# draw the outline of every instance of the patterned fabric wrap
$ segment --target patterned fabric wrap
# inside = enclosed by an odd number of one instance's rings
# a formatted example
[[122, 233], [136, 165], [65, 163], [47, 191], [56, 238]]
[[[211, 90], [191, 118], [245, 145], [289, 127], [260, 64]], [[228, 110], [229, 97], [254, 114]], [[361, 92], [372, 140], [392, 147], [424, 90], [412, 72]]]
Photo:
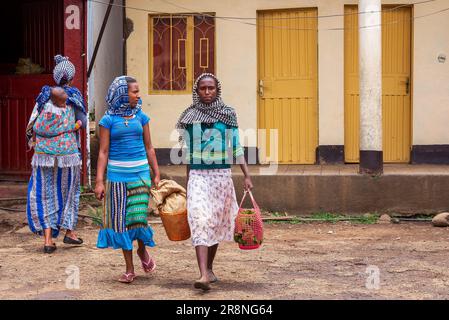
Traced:
[[59, 233], [60, 228], [68, 230], [75, 230], [78, 218], [79, 199], [80, 191], [80, 167], [78, 166], [63, 168], [55, 167], [43, 167], [33, 168], [28, 187], [27, 207], [26, 209], [29, 226], [32, 232], [42, 235], [44, 229], [52, 228], [52, 237], [57, 237]]
[[126, 76], [121, 76], [114, 79], [110, 86], [106, 97], [106, 101], [108, 105], [108, 109], [105, 113], [109, 115], [130, 116], [136, 114], [142, 107], [142, 101], [140, 98], [136, 107], [131, 107], [129, 103], [128, 88], [128, 84], [126, 80]]
[[55, 81], [59, 86], [62, 80], [65, 80], [66, 83], [70, 81], [74, 78], [76, 69], [74, 65], [70, 62], [68, 57], [65, 57], [61, 55], [56, 55], [54, 58], [56, 65], [53, 71], [53, 77]]
[[187, 204], [188, 220], [191, 231], [193, 246], [212, 246], [223, 241], [233, 241], [235, 221], [239, 209], [236, 199], [235, 191], [232, 179], [231, 169], [213, 169], [211, 170], [190, 170], [187, 191]]
[[36, 134], [36, 144], [35, 149], [36, 153], [55, 155], [65, 155], [78, 153], [75, 129], [75, 114], [73, 109], [70, 105], [65, 108], [59, 108], [50, 101], [47, 102], [42, 111], [37, 118], [33, 127], [33, 130]]
[[[193, 87], [193, 91], [192, 95], [193, 99], [193, 103], [182, 113], [175, 127], [180, 131], [180, 140], [183, 140], [182, 134], [184, 129], [190, 124], [197, 122], [211, 124], [220, 121], [232, 127], [238, 127], [237, 117], [234, 109], [223, 102], [221, 96], [221, 83], [212, 73], [202, 73], [196, 80]], [[215, 100], [209, 104], [205, 104], [201, 102], [197, 91], [199, 82], [203, 79], [208, 77], [215, 79], [217, 86], [217, 95]]]
[[36, 100], [37, 107], [38, 109], [37, 111], [40, 113], [45, 104], [50, 100], [51, 95], [51, 91], [52, 87], [46, 85], [42, 87], [41, 91], [37, 97]]
[[[36, 120], [39, 115], [42, 111], [46, 103], [49, 102], [51, 94], [51, 86], [43, 86], [40, 93], [36, 99], [36, 103], [34, 107], [27, 126], [26, 131], [26, 138], [29, 145], [31, 147], [33, 132], [33, 127]], [[66, 85], [63, 87], [68, 96], [66, 103], [81, 111], [85, 116], [87, 113], [85, 104], [84, 99], [81, 93], [78, 89], [74, 87], [70, 87]], [[77, 138], [80, 140], [80, 137]]]
[[153, 235], [153, 229], [148, 225], [147, 218], [149, 199], [149, 192], [150, 180], [145, 181], [127, 182], [107, 182], [103, 208], [103, 226], [99, 233], [97, 243], [97, 248], [103, 248], [112, 247], [116, 249], [132, 250], [132, 242], [138, 239], [143, 241], [146, 246], [154, 246]]
[[126, 205], [126, 226], [129, 228], [136, 225], [147, 225], [147, 216], [149, 200], [149, 195], [150, 181], [139, 181], [137, 182], [130, 182], [126, 183], [127, 194]]
[[140, 227], [147, 227], [147, 216], [149, 200], [149, 189], [150, 181], [122, 182], [109, 182], [108, 180], [106, 187], [106, 194], [104, 203], [103, 222], [103, 227], [112, 229], [116, 232], [124, 232], [131, 227], [136, 224]]
[[76, 87], [71, 87], [66, 85], [62, 87], [64, 89], [68, 96], [67, 100], [67, 104], [74, 106], [76, 108], [86, 115], [87, 113], [87, 109], [85, 105], [84, 99], [81, 93]]

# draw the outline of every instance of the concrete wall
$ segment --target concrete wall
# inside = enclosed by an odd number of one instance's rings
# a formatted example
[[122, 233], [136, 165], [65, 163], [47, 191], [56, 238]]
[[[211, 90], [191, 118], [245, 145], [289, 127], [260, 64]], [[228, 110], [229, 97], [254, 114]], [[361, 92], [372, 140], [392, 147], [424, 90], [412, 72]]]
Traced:
[[[106, 108], [105, 98], [109, 85], [116, 76], [122, 75], [123, 71], [123, 9], [118, 6], [113, 6], [101, 42], [90, 78], [88, 82], [89, 109], [95, 112], [95, 118], [97, 123], [104, 113]], [[93, 53], [103, 21], [107, 7], [107, 5], [96, 2], [88, 1], [88, 62], [89, 64]], [[123, 1], [117, 0], [114, 3], [121, 5]]]
[[[444, 53], [449, 57], [449, 21], [448, 12], [416, 19], [414, 25], [413, 60], [413, 144], [449, 144], [449, 131], [446, 125], [446, 121], [449, 110], [449, 61], [443, 64], [437, 62], [437, 54]], [[216, 73], [223, 83], [223, 95], [226, 102], [236, 108], [242, 130], [257, 128], [257, 61], [256, 26], [216, 18]], [[344, 42], [343, 31], [326, 31], [322, 29], [343, 28], [344, 17], [318, 19], [318, 31], [319, 61], [319, 145], [344, 145]], [[143, 94], [144, 110], [153, 118], [152, 127], [152, 135], [155, 147], [167, 148], [176, 144], [170, 140], [170, 133], [176, 122], [178, 116], [191, 101], [191, 95], [148, 95], [148, 13], [127, 8], [127, 16], [134, 21], [134, 30], [127, 42], [127, 52], [128, 74], [135, 76], [139, 80]], [[195, 12], [215, 12], [217, 16], [235, 16], [256, 18], [256, 11], [283, 8], [318, 7], [318, 15], [343, 14], [345, 4], [357, 4], [359, 1], [321, 0], [245, 0], [210, 1], [192, 0], [176, 1], [177, 7], [161, 1], [137, 0], [127, 0], [127, 6], [149, 9], [155, 11], [176, 13]], [[414, 16], [417, 17], [443, 9], [449, 5], [444, 1], [417, 5], [414, 9]], [[395, 1], [383, 1], [384, 4], [398, 4], [411, 3], [414, 1]], [[255, 20], [245, 21], [255, 23]]]

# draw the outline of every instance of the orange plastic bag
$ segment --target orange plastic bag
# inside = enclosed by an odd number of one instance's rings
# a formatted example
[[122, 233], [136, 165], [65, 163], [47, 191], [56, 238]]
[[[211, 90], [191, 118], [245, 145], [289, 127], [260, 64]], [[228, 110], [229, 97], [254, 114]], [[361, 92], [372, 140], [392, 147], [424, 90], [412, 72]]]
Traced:
[[[248, 250], [255, 249], [259, 248], [262, 243], [263, 239], [263, 223], [259, 206], [257, 204], [250, 190], [245, 192], [240, 204], [238, 213], [235, 222], [234, 241], [238, 243], [240, 249], [244, 250]], [[253, 207], [253, 209], [243, 209], [242, 205], [245, 198], [248, 193], [250, 195]]]

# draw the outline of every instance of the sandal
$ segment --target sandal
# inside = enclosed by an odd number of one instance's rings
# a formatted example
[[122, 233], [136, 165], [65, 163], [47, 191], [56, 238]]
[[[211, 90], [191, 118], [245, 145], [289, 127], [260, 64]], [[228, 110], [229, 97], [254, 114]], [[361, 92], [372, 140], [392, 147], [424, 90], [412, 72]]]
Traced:
[[133, 282], [136, 276], [135, 273], [123, 273], [118, 280], [119, 282], [124, 283], [129, 283]]
[[74, 239], [67, 236], [65, 236], [63, 240], [63, 241], [65, 244], [80, 245], [84, 242], [83, 241], [81, 238]]
[[50, 254], [54, 252], [57, 248], [55, 243], [52, 243], [54, 244], [50, 246], [44, 245], [44, 253]]
[[148, 262], [144, 262], [141, 258], [142, 267], [144, 271], [144, 272], [149, 273], [153, 272], [156, 268], [156, 264], [154, 260], [151, 256], [149, 256], [149, 260]]

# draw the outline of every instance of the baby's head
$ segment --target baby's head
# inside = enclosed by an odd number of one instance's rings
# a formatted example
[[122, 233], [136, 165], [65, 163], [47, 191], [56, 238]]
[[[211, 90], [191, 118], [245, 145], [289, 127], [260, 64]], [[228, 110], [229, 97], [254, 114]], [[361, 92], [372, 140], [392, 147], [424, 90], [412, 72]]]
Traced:
[[51, 94], [50, 98], [54, 105], [58, 107], [64, 108], [66, 105], [66, 101], [68, 97], [68, 96], [64, 89], [60, 87], [55, 87], [51, 89]]

